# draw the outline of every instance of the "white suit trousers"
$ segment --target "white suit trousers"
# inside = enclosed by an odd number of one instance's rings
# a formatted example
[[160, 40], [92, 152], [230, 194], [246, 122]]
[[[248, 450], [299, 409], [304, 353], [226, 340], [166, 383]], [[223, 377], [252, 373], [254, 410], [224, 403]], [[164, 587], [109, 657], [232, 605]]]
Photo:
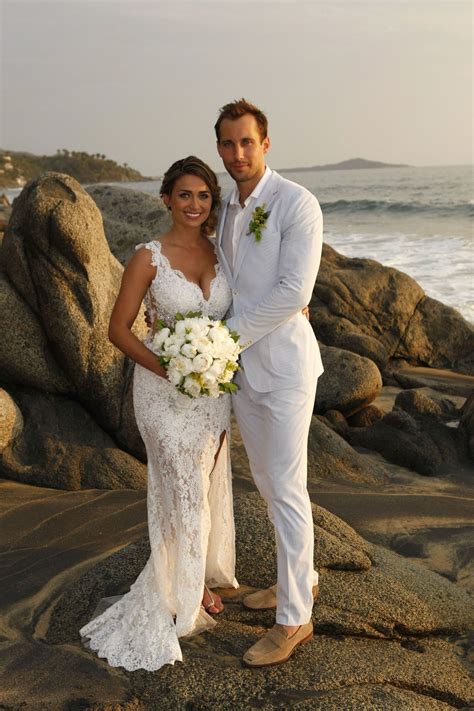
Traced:
[[310, 620], [313, 606], [312, 587], [318, 580], [313, 561], [314, 537], [311, 505], [307, 487], [307, 444], [317, 382], [317, 377], [295, 388], [264, 392], [255, 391], [246, 380], [244, 371], [240, 371], [235, 379], [240, 389], [232, 397], [232, 403], [249, 461], [252, 475], [257, 486], [268, 507], [268, 512], [275, 529], [277, 556], [277, 607], [276, 622], [287, 625], [302, 625]]

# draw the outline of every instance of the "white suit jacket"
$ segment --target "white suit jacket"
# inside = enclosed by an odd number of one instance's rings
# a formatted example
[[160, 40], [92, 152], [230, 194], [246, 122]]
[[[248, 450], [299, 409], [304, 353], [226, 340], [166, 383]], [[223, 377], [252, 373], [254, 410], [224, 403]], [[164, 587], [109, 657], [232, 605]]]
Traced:
[[248, 234], [248, 223], [243, 226], [235, 253], [233, 271], [228, 264], [221, 245], [224, 222], [230, 195], [223, 202], [217, 226], [217, 253], [232, 288], [233, 300], [226, 324], [238, 333], [244, 349], [240, 356], [243, 369], [251, 386], [260, 393], [298, 386], [318, 377], [323, 371], [318, 345], [311, 326], [300, 310], [310, 302], [320, 262], [322, 246], [322, 214], [317, 199], [306, 189], [272, 171], [254, 207], [264, 205], [270, 213], [260, 241], [256, 242], [254, 234]]

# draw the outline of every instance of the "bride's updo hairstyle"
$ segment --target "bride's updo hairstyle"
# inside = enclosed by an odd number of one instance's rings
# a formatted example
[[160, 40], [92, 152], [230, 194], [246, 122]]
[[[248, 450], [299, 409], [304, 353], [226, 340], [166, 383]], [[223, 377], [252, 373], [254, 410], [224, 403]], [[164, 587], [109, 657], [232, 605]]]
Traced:
[[211, 210], [208, 218], [203, 224], [201, 228], [202, 234], [207, 237], [215, 233], [217, 222], [217, 216], [221, 201], [221, 190], [218, 184], [216, 175], [208, 165], [194, 155], [174, 162], [164, 175], [160, 191], [161, 196], [165, 195], [171, 196], [174, 187], [177, 180], [185, 175], [194, 175], [202, 179], [206, 184], [211, 194], [212, 200]]

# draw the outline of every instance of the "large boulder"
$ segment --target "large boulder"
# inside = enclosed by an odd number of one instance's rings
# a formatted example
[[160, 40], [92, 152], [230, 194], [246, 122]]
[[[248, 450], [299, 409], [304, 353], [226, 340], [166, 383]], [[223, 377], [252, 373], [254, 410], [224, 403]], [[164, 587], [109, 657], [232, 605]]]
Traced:
[[451, 368], [466, 373], [474, 373], [474, 329], [456, 310], [427, 297], [420, 286], [409, 276], [395, 269], [383, 266], [374, 260], [350, 258], [343, 256], [325, 244], [320, 268], [311, 303], [311, 319], [317, 335], [323, 343], [353, 351], [374, 360], [380, 368], [384, 369], [390, 360], [405, 359], [415, 365], [426, 365], [439, 368]]
[[414, 389], [412, 390], [401, 391], [396, 397], [394, 405], [395, 409], [402, 409], [410, 414], [429, 413], [436, 415], [443, 415], [443, 409], [442, 405], [419, 390]]
[[[315, 561], [321, 572], [320, 593], [314, 612], [315, 639], [298, 652], [298, 659], [275, 669], [256, 670], [250, 674], [241, 665], [241, 654], [274, 622], [274, 612], [242, 610], [240, 599], [250, 585], [263, 586], [275, 581], [274, 536], [264, 505], [257, 494], [242, 494], [235, 497], [238, 575], [243, 591], [230, 591], [218, 625], [209, 633], [181, 641], [186, 663], [160, 669], [159, 674], [145, 672], [139, 675], [141, 697], [159, 699], [160, 708], [212, 708], [218, 702], [222, 709], [244, 709], [263, 704], [267, 708], [293, 707], [331, 711], [335, 709], [383, 708], [392, 711], [402, 709], [438, 709], [467, 706], [474, 688], [461, 661], [445, 637], [463, 633], [473, 621], [473, 611], [469, 595], [445, 579], [362, 539], [348, 526], [327, 511], [315, 506]], [[64, 590], [50, 617], [46, 643], [74, 648], [79, 644], [78, 630], [91, 616], [100, 598], [125, 591], [141, 570], [149, 554], [148, 542], [144, 539], [109, 556]], [[134, 674], [126, 676], [133, 682]]]
[[91, 195], [101, 212], [103, 218], [105, 234], [111, 251], [116, 258], [124, 265], [133, 254], [136, 244], [147, 242], [168, 230], [171, 225], [170, 213], [159, 196], [118, 186], [96, 185], [87, 188], [87, 192]]
[[395, 409], [370, 426], [363, 428], [349, 428], [345, 434], [351, 445], [362, 447], [378, 452], [389, 461], [427, 476], [434, 476], [442, 474], [453, 474], [460, 463], [466, 460], [466, 448], [458, 431], [445, 425], [437, 415], [416, 412], [415, 416], [401, 409]]
[[73, 385], [59, 366], [52, 352], [43, 329], [36, 315], [15, 289], [4, 273], [0, 272], [0, 332], [4, 334], [0, 340], [0, 378], [3, 383], [29, 386], [52, 393], [73, 394], [75, 389]]
[[0, 475], [21, 482], [55, 488], [73, 490], [84, 488], [107, 488], [146, 489], [146, 467], [134, 457], [118, 448], [113, 439], [102, 430], [83, 407], [73, 400], [39, 391], [15, 389], [13, 395], [22, 415], [23, 423], [21, 434], [11, 437], [8, 445], [3, 449], [0, 464]]
[[[109, 318], [120, 284], [123, 268], [110, 252], [103, 230], [101, 215], [93, 200], [74, 179], [62, 174], [47, 173], [27, 184], [15, 202], [12, 215], [3, 245], [3, 260], [9, 279], [40, 322], [51, 350], [60, 368], [75, 388], [79, 401], [92, 413], [99, 423], [127, 449], [133, 452], [138, 436], [126, 393], [124, 374], [130, 369], [125, 358], [109, 341], [107, 335]], [[141, 336], [146, 328], [143, 317], [139, 316], [136, 323], [136, 333]]]
[[371, 403], [381, 391], [382, 385], [382, 379], [379, 369], [372, 360], [343, 349], [321, 345], [321, 354], [325, 370], [318, 380], [315, 408], [315, 412], [323, 414], [328, 410], [338, 410], [347, 416], [351, 415]]
[[[465, 630], [474, 619], [474, 613], [468, 593], [447, 580], [379, 546], [367, 542], [339, 518], [318, 506], [313, 505], [315, 545], [315, 565], [321, 572], [321, 589], [316, 614], [318, 631], [392, 639], [401, 639], [413, 635], [448, 634]], [[265, 503], [257, 493], [236, 494], [234, 502], [236, 530], [237, 577], [241, 585], [264, 587], [276, 581], [276, 563], [273, 526], [269, 520]], [[79, 598], [83, 601], [77, 605], [79, 613], [85, 617], [91, 614], [99, 598], [105, 594], [126, 589], [141, 571], [149, 556], [148, 539], [142, 539], [108, 558], [90, 571], [68, 591], [60, 605], [69, 617]], [[245, 612], [230, 615], [232, 619], [247, 620], [256, 614], [261, 621], [271, 620], [273, 612]], [[74, 629], [61, 631], [55, 625], [55, 641], [64, 640], [73, 632], [75, 638], [78, 633], [79, 625]], [[83, 603], [88, 597], [88, 607]]]

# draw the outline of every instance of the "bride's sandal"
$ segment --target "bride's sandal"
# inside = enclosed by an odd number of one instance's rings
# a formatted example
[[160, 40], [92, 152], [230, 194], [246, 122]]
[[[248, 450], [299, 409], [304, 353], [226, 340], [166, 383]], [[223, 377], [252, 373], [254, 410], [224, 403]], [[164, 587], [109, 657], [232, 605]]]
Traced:
[[[205, 583], [204, 586], [204, 594], [202, 602], [202, 606], [208, 614], [219, 614], [223, 611], [224, 607], [220, 598], [215, 598]], [[206, 593], [209, 601], [206, 603], [205, 601]]]

